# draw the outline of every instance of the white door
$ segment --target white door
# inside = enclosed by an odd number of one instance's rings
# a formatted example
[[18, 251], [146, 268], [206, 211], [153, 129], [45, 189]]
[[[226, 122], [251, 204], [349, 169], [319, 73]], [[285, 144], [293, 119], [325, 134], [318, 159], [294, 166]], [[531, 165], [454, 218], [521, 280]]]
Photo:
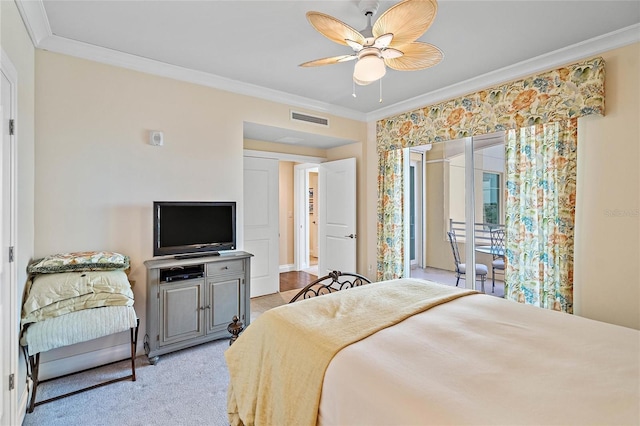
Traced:
[[356, 158], [351, 158], [319, 164], [318, 201], [319, 245], [318, 276], [322, 276], [331, 271], [356, 272]]
[[279, 170], [279, 163], [277, 159], [251, 157], [244, 157], [244, 250], [254, 255], [251, 261], [251, 297], [275, 293], [279, 291]]
[[[4, 304], [7, 299], [6, 294], [6, 290], [7, 284], [4, 278], [5, 267], [3, 260], [0, 264], [0, 343], [2, 347], [0, 350], [0, 363], [3, 378], [1, 382], [2, 388], [2, 399], [0, 402], [0, 425], [9, 424], [9, 408], [10, 394], [8, 390], [8, 385], [6, 378], [11, 372], [8, 362], [10, 355], [7, 350], [10, 346], [6, 338], [8, 334], [6, 329], [5, 312]], [[0, 122], [0, 130], [2, 137], [0, 140], [3, 148], [0, 155], [2, 156], [1, 160], [4, 160], [4, 148], [5, 142], [4, 125], [5, 119], [2, 106], [0, 106], [0, 116], [2, 119]], [[4, 85], [5, 79], [4, 75], [0, 73], [2, 79], [2, 83], [0, 87], [0, 96], [3, 95], [5, 90]], [[3, 203], [0, 218], [4, 223], [5, 212]], [[0, 238], [4, 247], [4, 240], [2, 240], [2, 234], [0, 234]], [[4, 182], [4, 176], [0, 175], [2, 178], [2, 185]]]
[[[14, 200], [15, 192], [14, 180], [15, 176], [15, 158], [13, 135], [10, 131], [10, 121], [14, 118], [13, 114], [14, 108], [15, 71], [7, 75], [8, 70], [14, 70], [2, 51], [2, 72], [0, 72], [0, 95], [1, 99], [0, 114], [1, 119], [0, 126], [1, 135], [0, 140], [2, 147], [0, 154], [0, 186], [2, 207], [0, 217], [0, 239], [1, 243], [0, 258], [0, 363], [2, 371], [2, 388], [0, 406], [0, 424], [14, 424], [16, 415], [16, 379], [14, 375], [17, 369], [18, 348], [16, 315], [17, 307], [16, 287], [17, 288], [15, 265], [13, 261], [13, 252], [10, 260], [9, 250], [13, 248], [15, 221], [15, 204]], [[13, 386], [10, 391], [10, 377], [14, 377]], [[10, 80], [9, 75], [13, 76]]]

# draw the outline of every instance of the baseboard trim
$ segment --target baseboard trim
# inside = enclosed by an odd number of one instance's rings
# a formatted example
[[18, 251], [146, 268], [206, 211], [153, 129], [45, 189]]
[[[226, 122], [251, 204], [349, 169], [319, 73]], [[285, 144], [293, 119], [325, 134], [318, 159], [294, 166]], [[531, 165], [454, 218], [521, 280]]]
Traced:
[[29, 400], [29, 395], [32, 384], [31, 380], [28, 378], [28, 383], [24, 388], [18, 402], [17, 412], [18, 422], [15, 424], [22, 425], [26, 415], [28, 400]]
[[288, 264], [286, 265], [280, 265], [279, 268], [280, 273], [295, 271], [295, 265], [293, 264]]
[[81, 371], [87, 369], [92, 368], [113, 362], [129, 358], [131, 355], [131, 345], [127, 343], [98, 350], [40, 363], [39, 380], [45, 380], [56, 377]]

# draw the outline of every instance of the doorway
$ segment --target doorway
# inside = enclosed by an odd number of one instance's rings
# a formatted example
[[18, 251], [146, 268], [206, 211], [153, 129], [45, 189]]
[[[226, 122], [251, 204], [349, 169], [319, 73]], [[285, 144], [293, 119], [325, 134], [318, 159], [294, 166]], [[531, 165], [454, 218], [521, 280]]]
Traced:
[[308, 267], [304, 271], [317, 277], [318, 275], [319, 252], [318, 245], [318, 210], [316, 207], [318, 204], [319, 191], [318, 182], [318, 168], [313, 168], [311, 169], [307, 169], [308, 179], [307, 177], [308, 186], [307, 190], [308, 196], [308, 204], [309, 226], [307, 229], [306, 237], [309, 248], [309, 256], [307, 260]]
[[295, 205], [296, 219], [294, 226], [294, 240], [293, 244], [295, 251], [293, 270], [305, 272], [318, 277], [318, 271], [319, 254], [318, 227], [319, 222], [318, 211], [319, 188], [318, 183], [318, 164], [308, 163], [296, 163], [294, 167], [294, 193], [293, 200]]
[[[252, 203], [254, 212], [264, 210], [260, 205], [275, 204], [275, 210], [270, 216], [278, 220], [255, 219], [249, 222], [246, 212], [244, 226], [245, 234], [244, 249], [254, 254], [251, 273], [252, 281], [260, 279], [264, 282], [263, 291], [252, 293], [252, 297], [280, 292], [283, 280], [290, 282], [284, 286], [289, 288], [293, 280], [298, 286], [312, 278], [304, 270], [310, 268], [309, 253], [309, 180], [307, 170], [317, 170], [318, 165], [324, 158], [244, 149], [245, 170], [248, 164], [258, 159], [262, 162], [270, 162], [275, 164], [276, 187], [273, 191], [257, 190], [262, 184], [264, 173], [258, 175], [254, 173], [254, 178], [249, 185], [249, 176], [245, 174], [245, 210]], [[248, 244], [247, 239], [258, 223], [262, 224], [263, 232], [270, 232], [269, 245], [262, 251], [258, 250], [259, 246]], [[301, 226], [305, 231], [303, 243], [298, 242], [298, 230]], [[290, 277], [298, 273], [308, 275], [302, 278], [298, 276]], [[313, 199], [314, 213], [318, 202]], [[304, 255], [300, 255], [300, 248], [305, 248]], [[315, 197], [318, 193], [315, 185], [314, 190]], [[268, 197], [267, 192], [273, 194]]]
[[[410, 161], [415, 169], [413, 174], [407, 169], [405, 176], [414, 195], [408, 198], [408, 210], [416, 212], [415, 223], [424, 223], [423, 265], [413, 264], [407, 274], [412, 277], [430, 280], [450, 285], [458, 285], [481, 289], [484, 285], [486, 293], [502, 297], [504, 285], [502, 273], [491, 266], [496, 258], [481, 249], [491, 245], [491, 231], [504, 226], [504, 132], [491, 134], [439, 143], [423, 153], [422, 165], [424, 172], [421, 179], [416, 171], [420, 169], [420, 160], [412, 148]], [[454, 244], [458, 247], [461, 263], [480, 266], [480, 270], [486, 267], [487, 272], [469, 278], [468, 283], [464, 274], [459, 278], [456, 272], [456, 263], [452, 252]], [[416, 188], [423, 184], [423, 215], [418, 218], [415, 204], [419, 204], [420, 191]], [[455, 237], [453, 244], [449, 239], [447, 232], [452, 232]], [[420, 234], [416, 233], [416, 245]], [[411, 225], [410, 216], [407, 220]]]

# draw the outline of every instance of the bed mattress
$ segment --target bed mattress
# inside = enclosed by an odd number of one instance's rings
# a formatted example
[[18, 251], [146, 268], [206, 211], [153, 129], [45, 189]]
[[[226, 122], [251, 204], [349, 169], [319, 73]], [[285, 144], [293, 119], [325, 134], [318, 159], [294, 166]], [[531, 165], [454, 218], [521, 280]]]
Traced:
[[640, 332], [563, 313], [541, 309], [485, 295], [469, 295], [430, 309], [374, 334], [341, 350], [332, 360], [325, 373], [318, 420], [321, 425], [532, 424], [623, 425], [640, 424]]

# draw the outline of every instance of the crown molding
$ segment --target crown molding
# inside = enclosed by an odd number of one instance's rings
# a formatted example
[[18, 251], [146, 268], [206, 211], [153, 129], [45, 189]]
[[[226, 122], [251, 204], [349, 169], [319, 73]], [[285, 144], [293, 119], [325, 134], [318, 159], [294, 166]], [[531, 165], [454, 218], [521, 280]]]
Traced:
[[640, 24], [635, 24], [616, 31], [583, 41], [573, 45], [526, 60], [519, 63], [454, 84], [374, 111], [365, 115], [368, 121], [375, 121], [393, 116], [429, 105], [455, 98], [500, 84], [558, 67], [640, 41]]
[[28, 1], [22, 0], [15, 0], [15, 3], [22, 18], [28, 33], [32, 41], [33, 45], [37, 48], [43, 40], [52, 35], [51, 29], [42, 0], [32, 0]]
[[15, 0], [16, 4], [35, 47], [55, 52], [160, 76], [197, 84], [221, 90], [351, 119], [366, 122], [372, 122], [425, 106], [460, 96], [560, 66], [610, 50], [640, 41], [640, 23], [594, 38], [488, 73], [367, 113], [354, 110], [275, 90], [169, 64], [53, 35], [46, 14], [42, 0]]

